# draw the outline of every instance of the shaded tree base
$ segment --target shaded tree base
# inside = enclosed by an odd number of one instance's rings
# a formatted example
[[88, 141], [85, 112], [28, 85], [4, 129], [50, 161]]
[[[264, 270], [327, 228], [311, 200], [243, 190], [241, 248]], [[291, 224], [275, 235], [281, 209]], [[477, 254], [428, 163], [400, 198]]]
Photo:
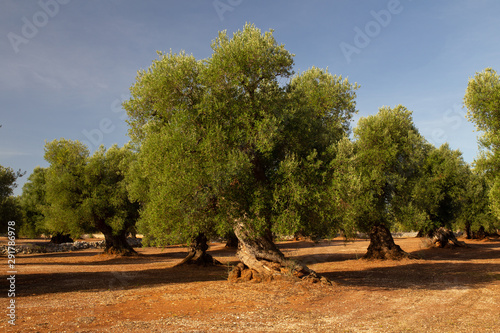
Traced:
[[215, 259], [210, 255], [206, 252], [209, 248], [208, 244], [208, 240], [206, 236], [201, 232], [192, 242], [188, 255], [179, 263], [175, 265], [178, 266], [192, 264], [203, 266], [217, 265], [221, 265], [221, 263]]
[[57, 244], [69, 243], [73, 243], [74, 241], [70, 236], [69, 234], [63, 234], [59, 233], [51, 237], [50, 243]]
[[227, 235], [226, 238], [227, 239], [225, 247], [228, 248], [238, 248], [239, 241], [235, 234], [233, 233], [231, 233]]
[[481, 240], [486, 239], [491, 237], [492, 238], [498, 237], [500, 235], [493, 233], [494, 234], [487, 233], [483, 225], [477, 231], [473, 232], [471, 232], [469, 237], [466, 238], [469, 239], [474, 239]]
[[105, 242], [104, 253], [109, 255], [130, 256], [134, 256], [139, 255], [129, 243], [128, 243], [125, 232], [121, 232], [120, 234], [114, 234], [110, 232], [104, 234], [105, 238]]
[[374, 259], [383, 260], [400, 260], [406, 258], [412, 258], [409, 254], [401, 249], [400, 246], [396, 245], [392, 236], [388, 228], [383, 225], [377, 225], [372, 228], [370, 235], [370, 243], [366, 253], [363, 257], [363, 259], [376, 260]]
[[138, 256], [139, 254], [132, 248], [124, 248], [110, 247], [105, 249], [103, 253], [104, 254], [109, 255], [128, 256]]
[[192, 252], [190, 252], [187, 257], [183, 259], [180, 263], [179, 263], [174, 266], [189, 265], [209, 266], [216, 265], [222, 265], [221, 263], [210, 255], [206, 253]]

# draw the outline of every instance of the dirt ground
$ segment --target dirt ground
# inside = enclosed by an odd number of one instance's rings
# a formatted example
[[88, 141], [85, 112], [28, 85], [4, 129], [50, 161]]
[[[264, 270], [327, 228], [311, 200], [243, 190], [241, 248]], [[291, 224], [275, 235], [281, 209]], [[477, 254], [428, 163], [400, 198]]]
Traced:
[[[223, 244], [211, 244], [210, 253], [224, 265], [216, 267], [173, 266], [186, 255], [186, 248], [174, 246], [163, 249], [151, 248], [138, 249], [140, 256], [124, 258], [100, 255], [98, 249], [61, 253], [35, 254], [18, 254], [16, 258], [16, 326], [9, 325], [6, 309], [0, 324], [8, 332], [325, 332], [500, 332], [500, 240], [468, 241], [469, 248], [429, 249], [421, 239], [413, 238], [396, 239], [396, 243], [420, 259], [406, 259], [402, 261], [368, 261], [359, 259], [366, 251], [369, 242], [362, 240], [346, 243], [341, 238], [315, 243], [304, 241], [283, 242], [278, 245], [288, 257], [301, 260], [311, 268], [333, 281], [333, 287], [285, 279], [264, 283], [230, 283], [226, 281], [231, 265], [236, 264], [235, 250], [225, 249]], [[2, 290], [0, 302], [5, 310], [8, 305], [7, 287], [7, 258], [3, 256], [5, 264], [1, 272]]]

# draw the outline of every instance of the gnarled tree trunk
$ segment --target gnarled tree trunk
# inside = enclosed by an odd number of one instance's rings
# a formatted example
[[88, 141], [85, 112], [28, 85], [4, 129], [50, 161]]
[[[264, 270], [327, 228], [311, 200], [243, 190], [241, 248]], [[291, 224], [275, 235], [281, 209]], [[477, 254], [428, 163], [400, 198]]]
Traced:
[[127, 234], [126, 230], [122, 230], [117, 233], [113, 232], [112, 228], [103, 221], [97, 220], [96, 225], [97, 229], [102, 232], [105, 238], [105, 246], [104, 253], [109, 254], [115, 254], [125, 256], [136, 255], [137, 253], [133, 248], [127, 241]]
[[395, 243], [391, 234], [389, 230], [386, 226], [380, 224], [372, 227], [370, 234], [370, 243], [366, 254], [362, 257], [365, 259], [386, 259], [397, 260], [408, 257], [410, 256], [397, 245]]
[[126, 233], [124, 232], [117, 235], [112, 233], [110, 234], [104, 233], [105, 239], [105, 247], [104, 252], [108, 254], [116, 254], [125, 256], [136, 255], [137, 253], [133, 248], [127, 241]]
[[208, 244], [208, 240], [206, 236], [201, 232], [193, 241], [190, 246], [190, 248], [187, 256], [178, 264], [176, 266], [187, 264], [194, 264], [206, 266], [207, 265], [217, 265], [221, 263], [215, 259], [209, 254], [206, 252], [209, 248]]
[[466, 239], [471, 239], [473, 238], [473, 234], [471, 230], [471, 224], [470, 222], [466, 222], [465, 228], [466, 234]]
[[465, 242], [459, 241], [457, 239], [452, 231], [441, 227], [433, 232], [432, 235], [431, 239], [432, 243], [433, 244], [438, 247], [443, 248], [449, 245], [450, 241], [454, 246], [461, 247], [465, 247], [467, 246]]
[[248, 281], [253, 280], [258, 282], [264, 280], [271, 280], [275, 278], [282, 277], [291, 276], [304, 279], [309, 279], [313, 282], [320, 282], [331, 284], [326, 278], [317, 276], [317, 274], [306, 266], [295, 262], [286, 258], [273, 241], [271, 233], [267, 232], [263, 235], [257, 235], [247, 226], [241, 222], [235, 226], [235, 233], [239, 241], [237, 256], [242, 263], [236, 266], [230, 274], [228, 280], [232, 282], [236, 282], [242, 280]]

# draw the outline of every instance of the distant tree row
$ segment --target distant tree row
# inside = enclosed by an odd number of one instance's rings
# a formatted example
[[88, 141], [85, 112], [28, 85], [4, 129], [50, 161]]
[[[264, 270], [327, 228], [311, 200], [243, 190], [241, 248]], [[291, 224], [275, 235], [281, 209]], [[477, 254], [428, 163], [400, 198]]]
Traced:
[[348, 238], [361, 231], [371, 235], [367, 257], [390, 258], [406, 256], [390, 236], [390, 230], [415, 230], [428, 237], [440, 228], [465, 230], [469, 238], [481, 227], [493, 232], [500, 227], [500, 79], [493, 70], [487, 69], [470, 80], [465, 99], [469, 119], [484, 133], [480, 142], [484, 149], [474, 169], [464, 162], [461, 153], [445, 144], [437, 148], [428, 143], [414, 125], [411, 112], [403, 106], [383, 107], [374, 115], [362, 118], [351, 133], [350, 122], [356, 111], [356, 91], [360, 86], [316, 67], [297, 74], [293, 73], [293, 55], [274, 39], [272, 31], [263, 33], [251, 24], [231, 37], [222, 31], [212, 44], [213, 55], [200, 61], [184, 53], [161, 53], [148, 69], [140, 71], [131, 90], [131, 98], [123, 104], [129, 116], [131, 144], [121, 148], [100, 149], [90, 156], [88, 149], [79, 142], [62, 139], [47, 143], [44, 153], [50, 167], [35, 169], [25, 186], [20, 201], [27, 231], [77, 234], [99, 230], [106, 236], [107, 252], [130, 253], [134, 251], [125, 242], [125, 234], [136, 229], [146, 237], [143, 242], [158, 246], [191, 242], [199, 260], [212, 260], [205, 252], [207, 238], [234, 235], [239, 239], [238, 257], [247, 266], [263, 274], [274, 274], [285, 266], [299, 275], [310, 274], [307, 267], [289, 261], [275, 245], [276, 235], [298, 235], [328, 238], [341, 232]]
[[128, 146], [120, 148], [114, 146], [107, 150], [102, 147], [90, 156], [88, 148], [79, 142], [62, 139], [47, 143], [45, 149], [45, 158], [51, 165], [47, 168], [36, 167], [24, 186], [21, 197], [15, 199], [17, 205], [15, 218], [7, 218], [18, 221], [20, 235], [32, 237], [42, 234], [80, 236], [85, 233], [100, 232], [105, 236], [107, 253], [131, 254], [134, 250], [126, 241], [127, 234], [135, 231], [135, 226], [139, 213], [139, 204], [129, 199], [125, 178], [127, 169], [136, 155]]

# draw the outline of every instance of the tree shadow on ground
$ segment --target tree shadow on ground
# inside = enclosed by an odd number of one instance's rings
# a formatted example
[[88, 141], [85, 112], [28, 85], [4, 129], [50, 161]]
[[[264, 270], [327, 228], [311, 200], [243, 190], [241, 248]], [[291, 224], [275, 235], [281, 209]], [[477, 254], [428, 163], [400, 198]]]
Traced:
[[[91, 266], [124, 265], [128, 265], [137, 264], [138, 260], [142, 263], [151, 263], [168, 260], [182, 260], [188, 255], [188, 247], [178, 247], [178, 250], [172, 252], [172, 247], [168, 252], [152, 253], [142, 253], [141, 249], [135, 248], [139, 255], [129, 256], [117, 256], [104, 254], [102, 250], [86, 250], [63, 252], [55, 252], [42, 254], [20, 255], [20, 259], [29, 259], [34, 260], [41, 259], [64, 258], [75, 258], [102, 259], [100, 260], [83, 261], [53, 262], [43, 262], [42, 265], [46, 265]], [[206, 251], [211, 255], [221, 258], [234, 257], [237, 249], [224, 248], [220, 249]], [[26, 266], [33, 265], [33, 262], [24, 263], [20, 260], [16, 266]]]
[[151, 287], [168, 284], [210, 281], [226, 281], [229, 268], [222, 266], [201, 267], [193, 265], [187, 265], [185, 266], [173, 267], [158, 269], [116, 271], [94, 272], [47, 273], [35, 274], [21, 274], [16, 276], [16, 296], [18, 297], [69, 292], [91, 292], [122, 289], [134, 289], [144, 287]]
[[277, 245], [281, 250], [289, 250], [305, 248], [319, 248], [339, 246], [344, 246], [352, 244], [357, 243], [367, 242], [367, 240], [358, 240], [360, 239], [346, 241], [341, 239], [334, 239], [332, 240], [323, 240], [319, 242], [307, 241], [308, 240], [298, 241], [294, 241], [278, 242]]
[[[409, 252], [414, 259], [406, 259], [402, 261], [373, 261], [359, 260], [359, 270], [345, 271], [340, 270], [336, 271], [318, 272], [322, 275], [342, 285], [377, 288], [378, 289], [427, 289], [431, 290], [452, 289], [462, 289], [475, 288], [494, 281], [500, 280], [500, 264], [488, 262], [471, 262], [475, 260], [498, 260], [500, 256], [500, 240], [490, 240], [480, 243], [468, 244], [469, 247], [427, 248]], [[362, 257], [364, 252], [360, 253], [358, 249], [348, 248], [344, 253], [322, 253], [307, 255], [293, 255], [295, 251], [288, 251], [287, 256], [292, 259], [297, 260], [306, 265], [311, 266], [315, 264], [336, 263], [352, 260], [355, 267], [356, 261]], [[361, 269], [366, 266], [370, 268]]]
[[[164, 253], [146, 254], [138, 253], [138, 255], [127, 256], [109, 255], [105, 254], [101, 251], [93, 251], [91, 252], [83, 250], [82, 252], [64, 252], [50, 253], [38, 255], [24, 255], [18, 258], [22, 260], [17, 263], [17, 266], [28, 266], [37, 263], [32, 261], [23, 264], [22, 259], [28, 259], [35, 260], [61, 258], [68, 258], [68, 261], [40, 262], [40, 265], [83, 266], [97, 266], [120, 265], [133, 265], [138, 263], [139, 261], [144, 264], [173, 259], [182, 259], [187, 255], [187, 251], [188, 250]], [[71, 261], [70, 258], [87, 258], [89, 261]]]
[[357, 271], [343, 271], [321, 272], [322, 275], [335, 282], [345, 286], [362, 287], [393, 290], [396, 289], [414, 289], [437, 290], [460, 289], [468, 289], [479, 288], [484, 285], [500, 280], [500, 264], [466, 263], [457, 264], [455, 263], [426, 263], [419, 262], [404, 265], [385, 267], [378, 267]]
[[[175, 265], [187, 256], [187, 247], [171, 247], [168, 252], [160, 252], [148, 253], [148, 249], [137, 256], [127, 257], [104, 255], [96, 250], [86, 250], [71, 252], [62, 252], [20, 256], [16, 263], [18, 270], [16, 277], [16, 296], [26, 296], [80, 291], [84, 292], [123, 289], [131, 289], [177, 283], [185, 283], [209, 281], [226, 281], [231, 266], [237, 263], [230, 260], [237, 250], [217, 247], [210, 254], [226, 262], [226, 264], [217, 266], [207, 266], [187, 265], [176, 267]], [[41, 273], [23, 273], [23, 267], [31, 265], [41, 266]], [[76, 270], [84, 270], [76, 273], [72, 267], [70, 272], [63, 269], [47, 268], [51, 266], [81, 267]], [[146, 270], [143, 265], [160, 263], [164, 268], [153, 268], [149, 266]], [[1, 286], [6, 285], [8, 280], [0, 277], [2, 281]], [[100, 267], [98, 271], [91, 271], [93, 266]]]
[[[448, 261], [462, 261], [479, 260], [496, 258], [500, 258], [500, 240], [495, 239], [473, 244], [467, 243], [467, 247], [445, 247], [447, 248], [427, 247], [423, 241], [422, 246], [420, 250], [412, 251], [407, 251], [413, 259]], [[280, 249], [284, 250], [285, 254], [289, 257], [298, 260], [307, 265], [318, 263], [337, 262], [347, 260], [352, 260], [361, 259], [366, 252], [366, 248], [361, 248], [354, 250], [351, 248], [346, 248], [346, 250], [341, 250], [334, 253], [321, 253], [309, 255], [294, 255], [295, 250], [307, 248], [324, 247], [346, 245], [343, 241], [332, 241], [319, 245], [315, 245], [311, 242], [298, 242], [289, 246], [279, 244]], [[361, 240], [355, 242], [364, 242]], [[399, 242], [395, 239], [396, 244]], [[347, 243], [348, 247], [351, 244]]]
[[424, 248], [420, 250], [411, 252], [412, 255], [418, 258], [426, 260], [444, 260], [465, 261], [498, 258], [500, 257], [500, 240], [485, 241], [481, 243], [470, 244], [465, 240], [467, 247], [454, 247], [438, 248], [436, 247]]
[[[359, 266], [355, 259], [360, 258], [359, 248], [339, 253], [325, 253], [306, 255], [292, 255], [299, 249], [306, 247], [315, 248], [309, 244], [299, 242], [294, 246], [288, 245], [287, 256], [292, 259], [300, 260], [309, 265], [316, 263], [322, 264], [331, 262], [332, 266], [324, 266], [320, 274], [341, 285], [379, 289], [416, 289], [437, 290], [478, 288], [486, 284], [500, 280], [500, 264], [497, 264], [500, 254], [500, 242], [475, 243], [469, 248], [441, 249], [431, 248], [411, 252], [423, 259], [417, 260], [406, 259], [400, 262], [369, 261], [359, 260]], [[80, 291], [84, 292], [123, 289], [131, 289], [169, 284], [209, 281], [226, 281], [236, 249], [216, 247], [214, 251], [208, 251], [216, 258], [225, 258], [226, 265], [211, 267], [188, 266], [173, 267], [178, 259], [183, 259], [187, 252], [185, 248], [176, 248], [164, 253], [148, 253], [135, 257], [119, 257], [87, 261], [89, 255], [99, 258], [96, 252], [77, 252], [44, 254], [37, 257], [69, 258], [60, 262], [37, 262], [35, 256], [26, 256], [31, 262], [24, 265], [96, 265], [111, 267], [105, 271], [100, 271], [66, 272], [62, 271], [45, 273], [18, 274], [16, 278], [16, 296], [38, 295]], [[348, 265], [352, 270], [335, 269], [335, 263], [347, 261], [351, 259], [353, 263]], [[155, 268], [141, 269], [142, 264], [152, 264], [162, 262], [165, 268]], [[495, 259], [495, 263], [487, 262], [471, 262], [471, 260]], [[2, 286], [8, 282], [2, 277]], [[343, 245], [344, 241], [337, 241], [336, 244]]]

